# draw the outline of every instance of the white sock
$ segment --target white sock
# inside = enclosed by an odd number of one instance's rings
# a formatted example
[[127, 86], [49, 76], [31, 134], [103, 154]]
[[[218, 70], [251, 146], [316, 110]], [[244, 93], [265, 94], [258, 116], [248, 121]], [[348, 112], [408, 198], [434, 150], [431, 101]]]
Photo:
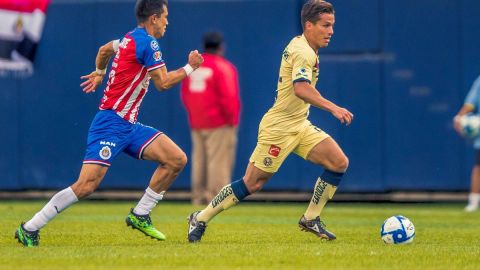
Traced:
[[163, 198], [165, 191], [158, 193], [154, 192], [149, 186], [145, 191], [144, 195], [133, 210], [134, 213], [138, 215], [145, 215], [149, 214], [159, 201]]
[[71, 188], [71, 186], [55, 194], [50, 200], [40, 211], [35, 214], [33, 218], [28, 221], [24, 224], [24, 228], [29, 231], [37, 231], [43, 227], [52, 219], [58, 214], [72, 204], [78, 201], [77, 197]]
[[469, 203], [467, 204], [478, 207], [480, 202], [480, 193], [470, 193], [469, 196]]

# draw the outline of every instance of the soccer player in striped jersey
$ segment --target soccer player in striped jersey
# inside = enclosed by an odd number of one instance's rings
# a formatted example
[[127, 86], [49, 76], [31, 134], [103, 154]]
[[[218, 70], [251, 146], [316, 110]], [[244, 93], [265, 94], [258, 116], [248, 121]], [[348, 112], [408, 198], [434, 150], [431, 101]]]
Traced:
[[348, 159], [339, 146], [328, 134], [310, 123], [307, 119], [311, 105], [325, 110], [329, 112], [342, 123], [349, 125], [353, 118], [353, 114], [346, 109], [338, 106], [321, 95], [315, 87], [319, 75], [318, 58], [318, 49], [327, 47], [333, 34], [335, 19], [333, 6], [326, 1], [314, 0], [308, 0], [302, 8], [301, 17], [304, 34], [293, 38], [283, 52], [277, 87], [277, 96], [274, 105], [264, 116], [259, 126], [258, 140], [257, 145], [251, 156], [244, 177], [224, 187], [205, 209], [192, 213], [189, 217], [188, 241], [193, 242], [200, 241], [205, 231], [208, 222], [215, 216], [224, 210], [235, 205], [250, 194], [260, 190], [279, 168], [288, 155], [292, 152], [313, 163], [322, 166], [325, 170], [316, 181], [312, 198], [306, 211], [300, 219], [298, 224], [302, 230], [312, 233], [323, 239], [332, 240], [337, 239], [334, 234], [326, 230], [324, 223], [320, 220], [320, 215], [327, 201], [332, 198], [348, 166]]
[[149, 214], [184, 167], [187, 161], [185, 153], [165, 134], [151, 127], [137, 123], [137, 117], [142, 101], [146, 94], [151, 79], [159, 91], [165, 90], [178, 83], [202, 64], [204, 58], [196, 51], [190, 52], [187, 64], [182, 68], [168, 72], [157, 40], [164, 35], [168, 22], [167, 0], [138, 0], [135, 9], [138, 26], [127, 34], [120, 40], [111, 41], [100, 48], [96, 57], [96, 70], [88, 75], [81, 77], [84, 81], [81, 85], [85, 93], [93, 93], [101, 83], [106, 73], [106, 67], [111, 57], [115, 55], [98, 112], [92, 122], [88, 135], [86, 153], [78, 180], [69, 187], [55, 194], [45, 206], [28, 221], [20, 225], [16, 231], [15, 236], [24, 246], [37, 246], [39, 242], [39, 230], [58, 214], [75, 202], [93, 193], [103, 179], [114, 158], [122, 152], [138, 159], [150, 160], [159, 164], [152, 176], [143, 197], [127, 216], [126, 224], [155, 239], [164, 240], [166, 236], [153, 226]]

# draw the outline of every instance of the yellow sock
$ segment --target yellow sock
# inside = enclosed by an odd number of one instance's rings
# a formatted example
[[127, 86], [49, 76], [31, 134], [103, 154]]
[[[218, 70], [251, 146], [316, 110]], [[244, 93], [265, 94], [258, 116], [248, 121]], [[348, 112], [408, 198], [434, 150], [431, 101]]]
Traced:
[[308, 207], [304, 215], [307, 220], [315, 219], [316, 217], [320, 215], [327, 201], [331, 199], [336, 191], [337, 187], [330, 184], [326, 182], [319, 178], [318, 179], [315, 186], [313, 195]]
[[221, 189], [220, 191], [209, 204], [209, 205], [196, 216], [198, 221], [208, 222], [214, 217], [221, 212], [239, 203], [238, 199], [235, 195], [232, 189], [231, 184], [229, 184]]

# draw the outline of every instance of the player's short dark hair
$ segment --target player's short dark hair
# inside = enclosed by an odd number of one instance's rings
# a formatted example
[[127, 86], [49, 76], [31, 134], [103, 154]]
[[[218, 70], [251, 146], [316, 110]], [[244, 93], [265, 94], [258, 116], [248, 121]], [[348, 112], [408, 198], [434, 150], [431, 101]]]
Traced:
[[206, 32], [203, 36], [203, 42], [204, 50], [207, 52], [215, 52], [219, 49], [223, 42], [223, 36], [220, 32], [214, 31], [209, 31], [211, 32]]
[[135, 14], [137, 21], [137, 23], [142, 23], [146, 21], [149, 17], [155, 14], [159, 16], [164, 12], [163, 7], [165, 6], [163, 5], [168, 6], [168, 0], [137, 0], [135, 7]]
[[334, 14], [335, 12], [332, 4], [326, 1], [320, 0], [308, 0], [303, 6], [301, 12], [301, 18], [302, 28], [304, 28], [305, 24], [307, 21], [315, 24], [319, 19], [320, 21], [320, 16], [323, 14]]

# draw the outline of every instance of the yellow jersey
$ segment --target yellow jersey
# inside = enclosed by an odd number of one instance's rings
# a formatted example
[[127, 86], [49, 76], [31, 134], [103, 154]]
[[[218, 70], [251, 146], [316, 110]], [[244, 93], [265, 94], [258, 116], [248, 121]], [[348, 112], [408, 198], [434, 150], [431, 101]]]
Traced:
[[293, 37], [283, 52], [279, 73], [279, 77], [277, 87], [277, 94], [274, 105], [268, 111], [261, 120], [258, 131], [270, 134], [297, 134], [306, 126], [311, 123], [307, 120], [309, 112], [310, 104], [297, 97], [294, 92], [294, 83], [304, 81], [309, 82], [314, 88], [318, 79], [319, 72], [318, 63], [318, 55], [309, 45], [304, 35]]

